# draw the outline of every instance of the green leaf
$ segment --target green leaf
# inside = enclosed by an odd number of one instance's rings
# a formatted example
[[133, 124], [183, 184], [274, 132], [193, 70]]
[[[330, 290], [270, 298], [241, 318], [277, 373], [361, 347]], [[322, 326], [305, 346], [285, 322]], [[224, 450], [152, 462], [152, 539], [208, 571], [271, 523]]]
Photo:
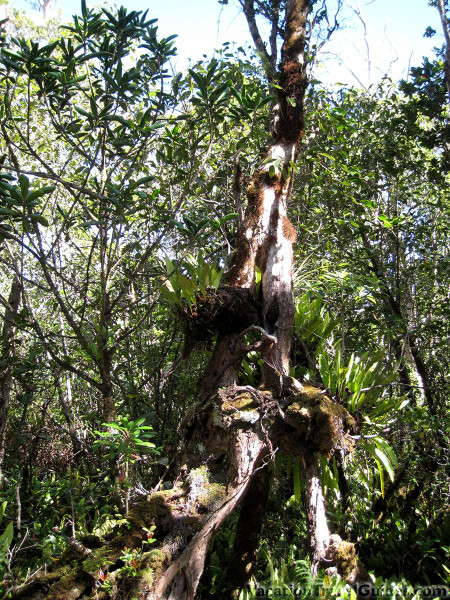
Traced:
[[135, 189], [140, 186], [155, 180], [155, 176], [151, 175], [153, 176], [149, 176], [143, 177], [139, 179], [131, 186], [130, 187], [130, 191]]
[[30, 217], [33, 222], [37, 222], [42, 225], [46, 227], [50, 226], [47, 220], [47, 219], [40, 214], [36, 213], [35, 213], [30, 216]]
[[228, 214], [219, 220], [221, 225], [229, 221], [234, 220], [238, 217], [238, 213], [233, 212]]
[[26, 199], [28, 195], [29, 187], [29, 181], [27, 177], [25, 175], [21, 174], [19, 177], [19, 182], [22, 195], [23, 198]]
[[376, 458], [375, 457], [375, 461], [377, 465], [380, 478], [380, 486], [383, 499], [385, 495], [384, 477], [384, 474], [382, 465], [380, 461]]
[[7, 546], [9, 548], [13, 540], [14, 532], [14, 527], [13, 522], [10, 522], [7, 526], [5, 530], [0, 536], [0, 544]]
[[118, 122], [124, 126], [130, 128], [132, 128], [132, 123], [120, 115], [111, 115], [107, 117], [108, 122], [109, 121], [116, 121]]
[[21, 217], [23, 216], [22, 213], [21, 213], [16, 210], [5, 208], [0, 208], [0, 215], [10, 216], [17, 217]]
[[330, 386], [330, 374], [329, 369], [328, 358], [326, 354], [321, 354], [319, 357], [319, 369], [322, 380], [322, 382], [325, 388], [329, 388]]
[[27, 202], [32, 202], [37, 199], [53, 192], [56, 188], [56, 186], [45, 186], [43, 187], [33, 191], [29, 194], [27, 198]]
[[391, 228], [393, 227], [393, 223], [384, 215], [379, 215], [378, 218], [383, 224], [386, 228]]
[[83, 109], [77, 106], [74, 106], [75, 109], [78, 113], [87, 118], [90, 119], [92, 118], [92, 115]]
[[389, 460], [391, 465], [393, 465], [393, 467], [398, 467], [398, 462], [396, 457], [392, 449], [388, 443], [382, 438], [380, 437], [376, 437], [378, 438], [374, 438], [375, 443], [381, 451], [383, 451], [386, 456], [387, 456]]
[[23, 62], [24, 59], [22, 55], [12, 51], [6, 48], [2, 48], [1, 53], [3, 55], [5, 55], [13, 59]]
[[392, 482], [394, 479], [394, 472], [388, 456], [382, 451], [377, 447], [375, 447], [374, 452], [374, 453], [382, 463], [389, 475]]
[[154, 443], [141, 440], [137, 440], [137, 445], [150, 448], [155, 448], [156, 446]]

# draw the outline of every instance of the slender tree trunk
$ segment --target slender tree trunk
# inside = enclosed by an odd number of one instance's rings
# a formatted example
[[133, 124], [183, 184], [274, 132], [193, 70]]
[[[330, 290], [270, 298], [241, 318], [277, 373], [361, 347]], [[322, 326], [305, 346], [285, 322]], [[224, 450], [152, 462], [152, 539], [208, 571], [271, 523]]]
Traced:
[[18, 277], [14, 276], [8, 301], [8, 305], [5, 311], [1, 341], [0, 385], [0, 490], [3, 484], [3, 465], [5, 453], [5, 443], [10, 400], [10, 396], [12, 380], [12, 361], [14, 354], [14, 339], [15, 319], [19, 307], [22, 287]]
[[63, 413], [67, 423], [71, 440], [74, 459], [77, 464], [81, 464], [82, 452], [82, 445], [77, 433], [75, 425], [75, 418], [73, 412], [73, 408], [70, 399], [66, 398], [62, 387], [59, 374], [55, 374], [55, 382], [57, 390], [59, 402]]
[[383, 271], [374, 254], [366, 237], [363, 235], [362, 240], [369, 259], [372, 265], [372, 269], [379, 279], [379, 285], [385, 297], [387, 306], [390, 310], [398, 319], [402, 326], [414, 363], [416, 370], [422, 381], [424, 394], [425, 398], [430, 414], [435, 415], [438, 408], [436, 400], [433, 393], [433, 385], [427, 368], [421, 353], [416, 339], [412, 333], [408, 332], [408, 324], [404, 317], [400, 306], [388, 286], [379, 276]]
[[103, 417], [106, 423], [113, 422], [115, 418], [116, 412], [115, 400], [113, 395], [112, 372], [112, 363], [113, 351], [109, 344], [108, 335], [111, 323], [111, 308], [109, 294], [105, 289], [102, 299], [98, 339], [98, 348], [100, 357], [99, 366], [101, 381], [102, 405]]
[[[238, 242], [238, 247], [227, 275], [230, 284], [253, 289], [255, 278], [255, 266], [260, 269], [262, 276], [262, 306], [263, 326], [266, 332], [277, 339], [264, 357], [263, 383], [279, 396], [282, 390], [282, 375], [289, 374], [289, 361], [292, 341], [294, 308], [293, 291], [293, 256], [292, 245], [296, 238], [295, 230], [287, 217], [287, 206], [292, 185], [293, 170], [291, 165], [295, 162], [303, 133], [303, 101], [307, 82], [306, 78], [304, 53], [306, 20], [311, 7], [308, 0], [289, 0], [286, 6], [286, 22], [285, 39], [282, 50], [279, 86], [272, 119], [272, 143], [268, 149], [264, 167], [256, 171], [251, 180], [247, 190], [248, 201], [243, 231]], [[253, 11], [253, 2], [245, 2], [245, 12], [253, 38], [258, 37], [252, 17]]]
[[[80, 466], [83, 452], [82, 446], [75, 423], [75, 417], [73, 409], [72, 396], [72, 383], [70, 378], [70, 374], [66, 371], [65, 376], [65, 393], [61, 381], [61, 377], [60, 373], [55, 373], [55, 381], [57, 389], [59, 402], [69, 429], [69, 434], [71, 439], [75, 462]], [[64, 324], [61, 312], [59, 317], [63, 351], [65, 359], [69, 360], [69, 355], [65, 340], [64, 331]]]
[[399, 378], [401, 385], [401, 394], [402, 394], [410, 398], [412, 407], [416, 405], [416, 398], [413, 386], [410, 377], [408, 369], [408, 361], [404, 355], [404, 351], [402, 347], [402, 344], [400, 339], [394, 337], [392, 341], [395, 358], [400, 362], [398, 370], [399, 374]]
[[314, 456], [304, 455], [303, 462], [305, 472], [306, 484], [307, 520], [313, 576], [317, 574], [318, 569], [326, 559], [330, 542], [330, 532], [328, 526], [326, 513], [325, 500], [321, 486], [319, 476], [316, 460]]
[[448, 18], [444, 0], [437, 0], [437, 5], [441, 20], [442, 24], [445, 41], [445, 53], [444, 74], [448, 92], [449, 101], [450, 103], [450, 24]]

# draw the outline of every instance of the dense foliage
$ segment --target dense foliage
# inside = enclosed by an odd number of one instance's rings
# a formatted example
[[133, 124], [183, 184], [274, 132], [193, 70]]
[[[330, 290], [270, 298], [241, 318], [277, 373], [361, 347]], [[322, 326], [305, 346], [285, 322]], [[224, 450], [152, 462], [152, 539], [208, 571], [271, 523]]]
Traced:
[[[184, 330], [186, 313], [192, 315], [208, 289], [218, 290], [241, 225], [244, 190], [268, 140], [267, 118], [271, 96], [255, 57], [225, 47], [212, 59], [197, 63], [186, 74], [171, 72], [175, 36], [160, 38], [154, 16], [126, 10], [92, 12], [83, 1], [81, 15], [62, 28], [37, 29], [13, 19], [3, 23], [0, 60], [0, 178], [1, 302], [0, 412], [1, 522], [0, 549], [1, 591], [5, 594], [75, 543], [103, 536], [125, 517], [133, 499], [154, 489], [170, 489], [180, 445], [180, 426], [196, 395], [198, 379], [213, 341], [213, 332]], [[309, 88], [306, 104], [306, 138], [298, 163], [290, 211], [298, 236], [295, 251], [296, 309], [292, 375], [301, 381], [318, 385], [354, 416], [358, 425], [354, 453], [321, 461], [321, 475], [333, 528], [356, 544], [367, 569], [385, 583], [389, 597], [404, 597], [415, 584], [450, 584], [450, 559], [449, 364], [449, 105], [443, 78], [444, 62], [439, 56], [412, 70], [412, 80], [398, 84], [385, 80], [373, 91], [344, 88], [332, 94], [316, 83]], [[295, 581], [312, 594], [307, 554], [303, 476], [300, 462], [278, 454], [272, 469], [272, 488], [256, 580], [284, 588]], [[229, 555], [235, 517], [216, 537], [201, 590], [205, 598], [216, 590]], [[259, 385], [262, 360], [255, 351], [243, 362], [242, 384]], [[123, 555], [124, 574], [137, 575], [142, 548]], [[351, 593], [322, 572], [320, 580], [330, 598]], [[282, 521], [273, 515], [283, 506]], [[149, 546], [157, 532], [148, 531]]]

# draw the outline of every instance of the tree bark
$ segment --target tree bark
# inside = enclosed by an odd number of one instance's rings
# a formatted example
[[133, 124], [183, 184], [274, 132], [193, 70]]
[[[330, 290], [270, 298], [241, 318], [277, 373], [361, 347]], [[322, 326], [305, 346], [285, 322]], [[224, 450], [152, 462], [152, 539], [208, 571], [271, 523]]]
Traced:
[[18, 277], [14, 276], [3, 321], [3, 328], [1, 338], [0, 395], [0, 489], [2, 488], [3, 482], [3, 465], [5, 453], [5, 444], [10, 400], [10, 396], [12, 380], [12, 361], [14, 354], [14, 341], [15, 319], [20, 303], [22, 286]]
[[103, 417], [106, 423], [110, 423], [114, 421], [116, 413], [115, 399], [113, 394], [112, 373], [112, 366], [113, 350], [109, 345], [108, 334], [110, 330], [111, 322], [111, 306], [108, 292], [105, 290], [102, 296], [102, 300], [98, 338], [98, 343], [99, 359], [98, 363], [101, 380], [102, 406]]
[[[264, 165], [253, 175], [247, 190], [248, 201], [243, 232], [238, 241], [238, 246], [227, 274], [228, 282], [241, 287], [254, 289], [255, 267], [260, 269], [262, 276], [262, 312], [263, 326], [267, 333], [275, 336], [277, 343], [272, 346], [264, 357], [263, 383], [279, 396], [282, 390], [282, 374], [289, 374], [289, 361], [292, 341], [294, 308], [293, 291], [293, 256], [292, 245], [296, 238], [296, 233], [287, 216], [287, 206], [292, 185], [293, 174], [292, 165], [296, 160], [304, 129], [303, 110], [304, 95], [307, 83], [304, 52], [307, 16], [310, 10], [309, 0], [290, 0], [286, 6], [286, 18], [285, 39], [282, 47], [279, 83], [272, 118], [272, 142], [268, 149]], [[255, 29], [253, 1], [246, 1], [244, 10], [252, 37], [258, 39]], [[265, 67], [270, 81], [271, 75], [270, 67]]]
[[74, 460], [77, 465], [81, 465], [81, 461], [83, 453], [83, 449], [82, 444], [78, 436], [75, 421], [72, 404], [69, 397], [66, 398], [61, 383], [59, 373], [55, 373], [55, 383], [58, 395], [59, 402], [64, 416], [66, 420], [72, 445], [73, 455]]
[[270, 479], [269, 472], [266, 466], [255, 473], [248, 491], [241, 504], [232, 556], [223, 576], [221, 589], [215, 597], [222, 599], [238, 600], [241, 591], [249, 582], [256, 568], [257, 553], [259, 540], [263, 525], [270, 488]]
[[317, 575], [318, 569], [326, 559], [330, 542], [330, 532], [328, 528], [324, 495], [321, 487], [317, 465], [315, 457], [306, 455], [303, 460], [306, 482], [307, 524], [310, 543], [310, 550], [312, 566], [312, 576]]

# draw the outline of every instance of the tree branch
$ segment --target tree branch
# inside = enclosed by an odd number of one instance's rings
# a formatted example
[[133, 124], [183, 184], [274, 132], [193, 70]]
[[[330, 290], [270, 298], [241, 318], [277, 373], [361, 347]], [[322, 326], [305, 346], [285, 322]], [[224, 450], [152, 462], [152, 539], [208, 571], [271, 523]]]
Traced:
[[[275, 66], [273, 63], [273, 57], [268, 54], [266, 47], [262, 39], [257, 25], [254, 4], [254, 0], [240, 0], [242, 8], [248, 24], [249, 30], [257, 51], [260, 55], [267, 79], [271, 82], [274, 82], [276, 78], [276, 71]], [[276, 53], [275, 55], [275, 61], [276, 59]]]

